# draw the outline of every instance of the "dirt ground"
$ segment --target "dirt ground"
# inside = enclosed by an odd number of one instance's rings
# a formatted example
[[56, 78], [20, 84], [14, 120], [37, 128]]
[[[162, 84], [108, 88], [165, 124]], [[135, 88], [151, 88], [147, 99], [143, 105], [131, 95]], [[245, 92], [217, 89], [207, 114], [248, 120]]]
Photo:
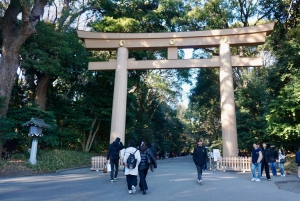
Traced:
[[25, 176], [30, 176], [39, 174], [33, 171], [29, 168], [24, 165], [25, 163], [24, 161], [18, 160], [10, 160], [6, 162], [8, 163], [3, 164], [0, 168], [0, 177], [8, 177]]

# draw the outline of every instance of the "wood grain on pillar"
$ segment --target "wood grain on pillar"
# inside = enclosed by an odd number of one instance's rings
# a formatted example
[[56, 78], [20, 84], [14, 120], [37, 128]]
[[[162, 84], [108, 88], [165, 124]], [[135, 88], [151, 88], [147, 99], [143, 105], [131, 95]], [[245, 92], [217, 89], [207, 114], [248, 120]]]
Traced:
[[115, 74], [114, 92], [113, 99], [112, 117], [111, 124], [110, 142], [113, 142], [117, 137], [121, 138], [121, 142], [125, 143], [125, 133], [126, 113], [127, 91], [127, 77], [128, 79], [127, 71], [127, 67], [128, 49], [123, 47], [119, 47], [121, 48], [118, 48], [117, 56], [117, 60]]
[[223, 151], [223, 157], [238, 157], [237, 138], [236, 118], [235, 109], [234, 93], [233, 82], [232, 67], [230, 50], [230, 46], [227, 42], [226, 38], [223, 38], [220, 45], [219, 55], [220, 57], [220, 84], [221, 106], [221, 121], [222, 129]]

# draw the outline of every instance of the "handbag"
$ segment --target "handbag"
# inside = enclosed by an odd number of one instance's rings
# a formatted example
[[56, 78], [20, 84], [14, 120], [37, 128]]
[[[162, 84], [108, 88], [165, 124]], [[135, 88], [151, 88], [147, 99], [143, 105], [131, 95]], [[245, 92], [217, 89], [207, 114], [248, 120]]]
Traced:
[[287, 161], [284, 159], [280, 159], [280, 163], [285, 163]]
[[107, 170], [106, 163], [103, 169], [103, 173], [107, 173]]
[[107, 164], [107, 172], [111, 172], [111, 164]]

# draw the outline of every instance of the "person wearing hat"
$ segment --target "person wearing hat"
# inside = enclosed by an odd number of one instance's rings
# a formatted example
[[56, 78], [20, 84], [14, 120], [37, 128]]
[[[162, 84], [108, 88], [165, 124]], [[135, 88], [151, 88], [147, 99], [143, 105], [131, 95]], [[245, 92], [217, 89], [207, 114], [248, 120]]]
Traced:
[[193, 160], [196, 166], [198, 175], [198, 182], [201, 186], [202, 184], [202, 168], [206, 162], [208, 158], [207, 153], [205, 146], [202, 145], [202, 140], [198, 140], [197, 145], [194, 149], [193, 154]]
[[115, 141], [109, 145], [107, 155], [107, 160], [111, 161], [110, 162], [111, 168], [111, 175], [110, 173], [111, 179], [111, 183], [116, 182], [117, 180], [119, 165], [119, 160], [120, 158], [119, 153], [124, 147], [122, 142], [121, 142], [119, 137], [117, 137]]
[[274, 142], [273, 144], [271, 144], [270, 148], [269, 157], [269, 161], [273, 176], [276, 177], [277, 175], [276, 165], [276, 161], [278, 158], [278, 152], [275, 148]]

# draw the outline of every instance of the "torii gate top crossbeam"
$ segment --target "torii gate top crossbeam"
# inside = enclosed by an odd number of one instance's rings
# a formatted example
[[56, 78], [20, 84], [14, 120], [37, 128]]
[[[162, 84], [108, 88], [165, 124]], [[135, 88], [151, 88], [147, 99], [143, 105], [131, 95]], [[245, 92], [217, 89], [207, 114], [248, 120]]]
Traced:
[[267, 35], [274, 29], [274, 22], [265, 24], [254, 26], [240, 28], [224, 29], [204, 31], [178, 32], [154, 33], [105, 33], [95, 32], [77, 31], [79, 38], [85, 39], [86, 48], [93, 50], [103, 50], [116, 49], [120, 47], [125, 47], [129, 49], [165, 49], [169, 47], [187, 48], [212, 47], [218, 47], [221, 40], [225, 40], [230, 46], [253, 45], [259, 45], [264, 43]]

